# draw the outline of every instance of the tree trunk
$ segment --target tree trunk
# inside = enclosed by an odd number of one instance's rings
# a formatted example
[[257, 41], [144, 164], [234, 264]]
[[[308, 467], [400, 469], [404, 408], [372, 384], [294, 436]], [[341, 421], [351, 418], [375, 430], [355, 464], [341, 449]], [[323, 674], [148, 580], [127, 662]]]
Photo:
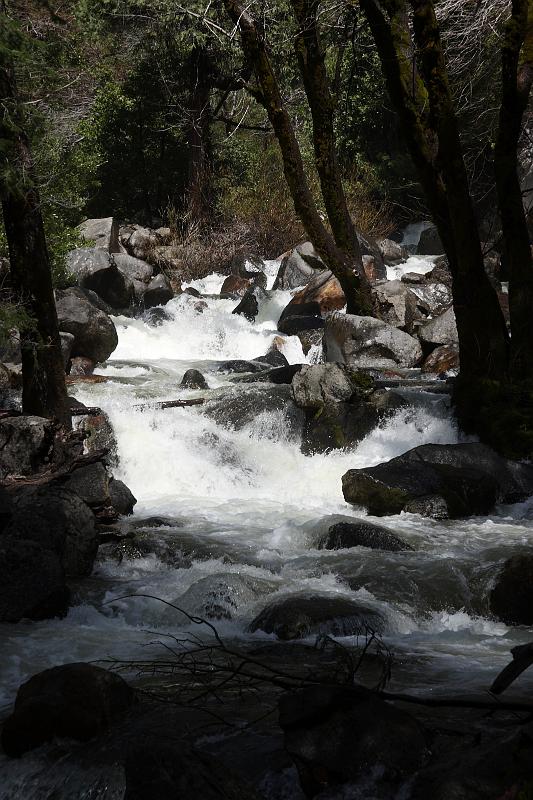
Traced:
[[70, 428], [71, 422], [56, 309], [54, 299], [50, 264], [28, 139], [22, 130], [14, 76], [8, 53], [5, 49], [0, 56], [0, 191], [5, 229], [9, 250], [12, 285], [32, 318], [32, 326], [21, 330], [23, 389], [22, 400], [24, 413], [56, 418]]
[[309, 238], [320, 255], [339, 281], [346, 297], [348, 313], [368, 314], [370, 310], [359, 276], [355, 270], [358, 265], [339, 248], [323, 224], [307, 181], [300, 150], [291, 121], [284, 105], [278, 83], [270, 62], [264, 41], [253, 18], [237, 0], [224, 0], [226, 10], [240, 31], [243, 51], [251, 63], [259, 85], [259, 91], [252, 90], [255, 97], [265, 108], [279, 144], [282, 156], [284, 173], [296, 212], [300, 218]]
[[211, 198], [209, 170], [211, 113], [210, 106], [211, 84], [209, 78], [209, 66], [205, 51], [200, 48], [194, 48], [190, 59], [189, 68], [191, 87], [190, 100], [188, 112], [190, 119], [187, 132], [187, 142], [189, 158], [186, 204], [186, 220], [189, 228], [202, 225], [208, 217], [211, 209]]
[[474, 215], [462, 153], [456, 117], [449, 89], [441, 42], [432, 2], [413, 0], [416, 42], [420, 60], [420, 75], [411, 61], [411, 41], [404, 0], [389, 0], [387, 15], [377, 0], [360, 0], [377, 45], [390, 95], [399, 115], [408, 146], [430, 209], [447, 254], [453, 279], [452, 292], [458, 332], [462, 374], [471, 379], [488, 378], [501, 380], [506, 376], [508, 361], [508, 336], [498, 299], [485, 273], [479, 235]]
[[522, 128], [523, 116], [527, 107], [533, 80], [533, 0], [513, 0], [511, 16], [507, 23], [502, 51], [502, 96], [494, 158], [497, 194], [503, 233], [503, 251], [509, 271], [509, 303], [512, 332], [510, 370], [514, 379], [533, 379], [533, 335], [531, 329], [531, 317], [533, 306], [533, 260], [518, 173], [518, 147]]
[[316, 17], [319, 4], [316, 0], [290, 0], [299, 27], [295, 40], [295, 46], [300, 72], [311, 112], [313, 124], [313, 139], [316, 165], [329, 222], [337, 245], [356, 266], [361, 282], [361, 291], [366, 291], [369, 304], [371, 304], [370, 286], [363, 270], [361, 251], [356, 230], [348, 209], [337, 158], [334, 125], [335, 102], [331, 92], [318, 30]]

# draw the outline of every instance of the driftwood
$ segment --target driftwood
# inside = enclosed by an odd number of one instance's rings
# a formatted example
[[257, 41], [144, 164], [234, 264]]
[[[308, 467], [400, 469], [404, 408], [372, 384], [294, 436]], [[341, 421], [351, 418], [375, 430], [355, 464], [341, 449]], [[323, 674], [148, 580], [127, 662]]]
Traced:
[[100, 449], [87, 454], [78, 455], [67, 465], [56, 470], [52, 469], [47, 470], [41, 473], [29, 476], [10, 476], [2, 481], [2, 486], [8, 490], [14, 492], [23, 487], [37, 487], [49, 484], [53, 482], [61, 483], [67, 480], [74, 471], [78, 469], [101, 461], [108, 451], [107, 449]]
[[70, 410], [72, 416], [98, 416], [104, 413], [100, 407], [83, 407], [74, 407]]
[[152, 402], [137, 404], [133, 406], [136, 409], [144, 410], [147, 409], [163, 409], [185, 407], [199, 405], [205, 402], [205, 398], [193, 398], [195, 399], [183, 400], [176, 400]]
[[513, 648], [511, 652], [513, 659], [499, 674], [494, 681], [490, 690], [492, 694], [496, 695], [500, 694], [512, 684], [527, 668], [533, 664], [533, 642]]

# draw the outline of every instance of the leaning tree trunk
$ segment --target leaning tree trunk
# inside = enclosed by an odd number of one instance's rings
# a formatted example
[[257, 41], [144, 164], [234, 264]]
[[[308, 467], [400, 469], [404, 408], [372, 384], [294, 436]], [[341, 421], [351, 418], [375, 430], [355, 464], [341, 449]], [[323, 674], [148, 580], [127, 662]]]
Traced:
[[533, 379], [533, 333], [531, 327], [531, 316], [533, 308], [533, 259], [518, 173], [518, 149], [524, 113], [527, 107], [533, 81], [533, 0], [513, 0], [511, 16], [507, 23], [502, 51], [502, 97], [494, 158], [497, 194], [503, 234], [503, 250], [509, 272], [509, 303], [512, 335], [510, 368], [513, 379]]
[[363, 270], [361, 251], [356, 230], [349, 212], [337, 158], [334, 125], [335, 102], [330, 89], [317, 23], [318, 0], [290, 0], [298, 26], [298, 31], [294, 41], [300, 71], [312, 116], [315, 160], [328, 219], [337, 245], [357, 267], [361, 281], [361, 289], [366, 291], [369, 305], [371, 304], [370, 286]]
[[453, 280], [452, 287], [453, 303], [457, 324], [462, 375], [471, 380], [487, 378], [500, 380], [506, 376], [508, 364], [508, 336], [497, 296], [485, 273], [479, 235], [474, 215], [462, 153], [457, 121], [448, 83], [442, 45], [432, 2], [413, 0], [415, 36], [419, 56], [420, 74], [411, 62], [411, 41], [404, 0], [390, 0], [385, 6], [375, 0], [361, 0], [361, 4], [370, 25], [379, 53], [391, 98], [398, 112], [408, 146], [430, 209], [448, 257]]
[[357, 272], [358, 264], [339, 248], [323, 224], [307, 181], [300, 150], [291, 121], [284, 105], [279, 86], [271, 64], [264, 41], [254, 19], [238, 0], [224, 0], [226, 10], [240, 30], [243, 52], [252, 65], [260, 90], [252, 90], [255, 97], [265, 109], [279, 144], [283, 162], [284, 173], [296, 212], [302, 222], [307, 234], [317, 251], [339, 281], [346, 297], [348, 313], [365, 314], [370, 312], [365, 291]]
[[24, 413], [56, 418], [70, 427], [71, 419], [65, 381], [65, 376], [52, 283], [51, 270], [29, 142], [22, 129], [13, 71], [6, 49], [0, 54], [0, 191], [5, 229], [9, 251], [10, 271], [13, 288], [24, 304], [31, 318], [31, 324], [21, 329], [22, 369], [23, 383], [22, 404]]
[[211, 113], [210, 105], [211, 85], [209, 77], [209, 66], [205, 51], [198, 46], [192, 51], [188, 68], [191, 87], [189, 107], [188, 111], [189, 121], [187, 128], [187, 140], [189, 163], [186, 196], [186, 220], [189, 228], [201, 226], [209, 216], [211, 209], [210, 152], [210, 135]]

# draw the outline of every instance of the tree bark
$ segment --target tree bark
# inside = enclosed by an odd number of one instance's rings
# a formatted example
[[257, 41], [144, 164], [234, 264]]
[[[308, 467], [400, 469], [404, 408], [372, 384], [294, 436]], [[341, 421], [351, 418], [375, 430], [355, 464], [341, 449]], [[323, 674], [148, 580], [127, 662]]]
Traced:
[[503, 252], [509, 272], [509, 305], [512, 331], [510, 369], [513, 379], [533, 379], [533, 334], [531, 330], [531, 315], [533, 307], [533, 259], [518, 173], [518, 147], [522, 129], [523, 117], [527, 107], [533, 81], [533, 0], [513, 0], [511, 16], [507, 23], [502, 50], [502, 94], [494, 158], [497, 194], [503, 234]]
[[255, 97], [265, 108], [281, 150], [284, 173], [296, 212], [300, 218], [309, 238], [324, 261], [339, 281], [346, 297], [348, 313], [369, 314], [370, 309], [356, 269], [358, 265], [339, 248], [323, 224], [307, 181], [300, 150], [292, 124], [282, 99], [280, 88], [271, 64], [263, 38], [254, 19], [238, 0], [224, 0], [225, 8], [240, 32], [243, 51], [252, 65], [259, 87], [259, 91], [252, 90]]
[[[31, 316], [33, 324], [20, 331], [21, 341], [23, 386], [22, 401], [24, 413], [56, 418], [66, 426], [72, 426], [67, 394], [63, 361], [52, 283], [51, 270], [29, 142], [22, 128], [14, 74], [7, 49], [0, 54], [0, 190], [4, 222], [10, 257], [10, 271], [13, 287]], [[0, 18], [6, 23], [6, 17], [0, 14]]]
[[390, 0], [382, 4], [372, 0], [360, 0], [375, 39], [391, 99], [397, 109], [409, 150], [449, 261], [453, 282], [452, 286], [453, 302], [457, 324], [462, 374], [470, 379], [487, 378], [500, 380], [506, 377], [508, 362], [508, 336], [497, 296], [485, 273], [479, 235], [471, 201], [460, 141], [457, 121], [448, 84], [442, 45], [432, 2], [413, 0], [415, 35], [420, 65], [420, 74], [412, 61], [412, 47], [405, 0]]
[[370, 306], [370, 287], [363, 269], [361, 251], [356, 230], [348, 209], [337, 158], [334, 125], [335, 103], [331, 90], [324, 62], [324, 57], [317, 25], [317, 13], [319, 4], [318, 0], [290, 0], [299, 27], [295, 39], [295, 49], [301, 75], [312, 116], [315, 160], [328, 219], [337, 245], [356, 266], [361, 282], [361, 290], [366, 292]]
[[209, 172], [211, 111], [210, 106], [211, 84], [209, 77], [209, 66], [206, 54], [202, 48], [195, 47], [191, 55], [189, 65], [189, 79], [191, 83], [190, 98], [188, 113], [190, 117], [187, 133], [187, 141], [189, 157], [187, 194], [186, 201], [186, 218], [189, 228], [203, 224], [208, 217], [211, 209], [211, 197]]

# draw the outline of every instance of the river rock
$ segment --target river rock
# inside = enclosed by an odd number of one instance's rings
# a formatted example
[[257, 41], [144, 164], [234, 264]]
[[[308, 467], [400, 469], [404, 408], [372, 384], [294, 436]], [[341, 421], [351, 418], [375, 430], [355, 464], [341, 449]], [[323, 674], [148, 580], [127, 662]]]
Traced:
[[417, 365], [422, 357], [422, 349], [419, 342], [408, 334], [375, 318], [336, 313], [329, 314], [326, 320], [323, 341], [326, 361], [343, 363], [352, 368], [386, 370], [398, 367], [412, 367]]
[[147, 285], [153, 275], [153, 266], [144, 261], [124, 253], [114, 255], [113, 260], [121, 273], [128, 279], [132, 281], [137, 281]]
[[71, 738], [84, 742], [103, 733], [119, 715], [133, 704], [135, 697], [134, 692], [120, 675], [87, 663], [71, 663], [49, 669], [35, 675], [19, 687], [13, 713], [5, 722], [2, 732], [2, 746], [9, 756], [19, 756], [56, 737]]
[[103, 463], [99, 462], [95, 462], [81, 467], [75, 470], [65, 482], [65, 487], [75, 494], [91, 507], [96, 508], [109, 504], [109, 476]]
[[384, 261], [386, 265], [395, 265], [405, 261], [408, 259], [409, 255], [408, 251], [397, 242], [386, 238], [377, 240], [377, 245]]
[[429, 757], [429, 737], [421, 724], [409, 714], [383, 701], [368, 689], [358, 686], [318, 686], [284, 694], [279, 701], [279, 721], [284, 733], [285, 747], [297, 767], [302, 788], [309, 799], [326, 790], [328, 796], [340, 796], [338, 787], [364, 778], [367, 785], [373, 774], [380, 789], [356, 796], [365, 797], [392, 797], [404, 782], [418, 772]]
[[346, 304], [344, 293], [338, 279], [328, 270], [317, 273], [302, 290], [296, 293], [282, 314], [287, 316], [291, 315], [294, 306], [312, 303], [318, 304], [319, 309], [319, 313], [323, 316], [330, 311], [343, 309]]
[[372, 608], [337, 595], [312, 595], [296, 594], [276, 601], [265, 607], [252, 622], [249, 628], [251, 632], [261, 630], [267, 633], [274, 633], [280, 640], [291, 640], [316, 635], [347, 636], [364, 635], [370, 630], [378, 632], [383, 631], [385, 622], [381, 614]]
[[133, 286], [131, 280], [122, 273], [116, 265], [113, 256], [101, 249], [87, 249], [81, 248], [70, 252], [67, 256], [67, 269], [74, 277], [78, 286], [93, 291], [114, 309], [126, 308], [131, 303], [133, 296]]
[[141, 315], [144, 322], [152, 327], [158, 327], [162, 325], [166, 322], [172, 319], [171, 315], [166, 310], [161, 307], [155, 307], [148, 309]]
[[137, 500], [126, 484], [122, 481], [112, 477], [109, 481], [109, 495], [111, 504], [117, 513], [121, 515], [131, 515], [136, 504]]
[[210, 399], [201, 406], [202, 413], [211, 418], [218, 424], [229, 429], [239, 430], [255, 422], [260, 415], [276, 416], [280, 418], [290, 438], [301, 440], [306, 414], [293, 403], [291, 388], [289, 385], [276, 385], [252, 384], [224, 390], [219, 396]]
[[120, 241], [130, 255], [140, 259], [153, 261], [152, 257], [154, 249], [161, 245], [161, 240], [156, 231], [150, 229], [139, 225], [131, 225], [120, 229]]
[[413, 550], [413, 548], [385, 527], [362, 520], [351, 522], [340, 522], [333, 525], [328, 529], [327, 533], [320, 537], [316, 545], [318, 549], [335, 550], [356, 547], [365, 547], [376, 550], [395, 552], [405, 550]]
[[61, 352], [62, 354], [64, 367], [66, 371], [70, 359], [71, 351], [73, 346], [74, 340], [74, 336], [71, 334], [66, 332], [60, 331]]
[[238, 275], [228, 275], [225, 279], [220, 290], [220, 295], [237, 295], [242, 297], [253, 283], [250, 279], [244, 278]]
[[33, 620], [42, 620], [67, 614], [70, 593], [65, 583], [65, 575], [59, 556], [53, 551], [42, 546], [38, 542], [21, 539], [4, 533], [0, 539], [0, 622], [14, 623], [26, 618]]
[[498, 502], [518, 502], [533, 493], [533, 466], [506, 461], [485, 445], [476, 443], [453, 445], [421, 445], [389, 461], [370, 468], [350, 470], [342, 477], [343, 494], [347, 502], [366, 508], [371, 515], [379, 516], [399, 513], [403, 510], [437, 518], [457, 518], [476, 514], [486, 515]]
[[70, 368], [68, 373], [71, 377], [75, 377], [92, 375], [96, 366], [96, 362], [89, 358], [82, 356], [78, 356], [70, 360]]
[[148, 309], [152, 307], [165, 305], [174, 297], [174, 293], [171, 288], [168, 280], [164, 274], [161, 273], [152, 277], [147, 286], [142, 298], [142, 302], [145, 309]]
[[0, 478], [4, 479], [10, 475], [29, 475], [37, 471], [49, 454], [53, 446], [55, 431], [55, 426], [51, 420], [31, 415], [24, 415], [16, 417], [8, 417], [0, 420]]
[[301, 343], [304, 355], [307, 356], [313, 347], [318, 347], [322, 352], [323, 329], [316, 329], [314, 330], [302, 330], [297, 333], [297, 335]]
[[72, 356], [85, 356], [97, 362], [104, 362], [115, 349], [118, 343], [118, 336], [113, 322], [108, 315], [89, 302], [82, 291], [77, 288], [71, 288], [64, 290], [56, 290], [56, 305], [60, 330], [69, 332], [75, 337], [72, 349]]
[[490, 594], [490, 608], [493, 614], [507, 624], [512, 625], [533, 625], [533, 553], [520, 553], [507, 560], [497, 578], [495, 585]]
[[157, 740], [148, 744], [145, 742], [130, 749], [125, 762], [126, 789], [123, 800], [262, 800], [261, 796], [255, 789], [223, 763], [211, 755], [201, 751], [192, 749], [181, 742], [175, 744], [164, 741]]
[[416, 251], [418, 255], [438, 255], [444, 253], [444, 248], [437, 229], [436, 225], [430, 224], [421, 232]]
[[244, 316], [249, 322], [254, 322], [262, 305], [268, 300], [268, 294], [265, 289], [256, 285], [251, 287], [247, 290], [239, 304], [234, 308], [232, 313]]
[[293, 289], [308, 283], [315, 275], [317, 271], [322, 271], [326, 269], [325, 264], [319, 256], [310, 242], [304, 242], [294, 248], [282, 258], [281, 264], [273, 286], [274, 289]]
[[305, 456], [329, 452], [334, 449], [352, 449], [374, 430], [378, 427], [384, 415], [371, 403], [358, 399], [350, 402], [339, 402], [326, 404], [318, 411], [307, 410], [301, 449]]
[[189, 389], [194, 389], [205, 390], [209, 388], [208, 384], [203, 374], [199, 370], [193, 369], [189, 369], [184, 374], [180, 384], [181, 387]]
[[113, 427], [109, 418], [105, 412], [93, 415], [87, 415], [80, 417], [75, 428], [85, 433], [84, 446], [85, 453], [94, 453], [100, 450], [107, 450], [107, 454], [103, 456], [104, 463], [110, 466], [118, 466], [118, 446]]
[[96, 249], [100, 249], [110, 253], [120, 253], [121, 249], [119, 239], [119, 226], [117, 221], [112, 217], [107, 218], [87, 219], [78, 226], [78, 231], [81, 237], [88, 242], [93, 242], [92, 246]]
[[456, 324], [454, 309], [450, 308], [439, 316], [428, 321], [418, 329], [418, 335], [424, 346], [429, 349], [442, 345], [457, 345], [458, 341], [458, 334]]
[[[174, 601], [174, 605], [184, 609], [191, 614], [209, 619], [233, 619], [244, 605], [254, 602], [259, 596], [267, 594], [277, 587], [270, 581], [243, 573], [239, 574], [229, 572], [214, 575], [210, 575], [195, 582], [187, 591]], [[176, 619], [176, 611], [168, 615], [169, 622]]]
[[372, 290], [372, 295], [379, 319], [395, 327], [408, 331], [412, 331], [414, 322], [423, 319], [428, 315], [419, 306], [419, 299], [411, 290], [409, 286], [399, 280], [392, 280], [375, 285]]
[[355, 389], [348, 371], [343, 365], [330, 363], [317, 365], [302, 365], [301, 369], [295, 374], [292, 383], [292, 392], [294, 401], [299, 407], [317, 410], [321, 409], [326, 403], [344, 401], [350, 399]]
[[324, 326], [324, 321], [321, 315], [320, 306], [314, 301], [309, 303], [292, 305], [289, 303], [284, 309], [278, 321], [278, 330], [287, 335], [296, 335], [303, 331], [322, 329]]
[[64, 574], [68, 577], [80, 577], [90, 575], [98, 547], [98, 541], [94, 515], [86, 503], [74, 492], [62, 486], [53, 484], [47, 486], [20, 490], [14, 495], [12, 516], [4, 531], [4, 535], [14, 540], [33, 542], [40, 547], [52, 552], [59, 558]]
[[459, 369], [459, 350], [458, 345], [442, 345], [434, 349], [422, 364], [422, 372], [428, 374], [435, 374], [439, 376], [443, 376], [450, 372], [456, 374]]

